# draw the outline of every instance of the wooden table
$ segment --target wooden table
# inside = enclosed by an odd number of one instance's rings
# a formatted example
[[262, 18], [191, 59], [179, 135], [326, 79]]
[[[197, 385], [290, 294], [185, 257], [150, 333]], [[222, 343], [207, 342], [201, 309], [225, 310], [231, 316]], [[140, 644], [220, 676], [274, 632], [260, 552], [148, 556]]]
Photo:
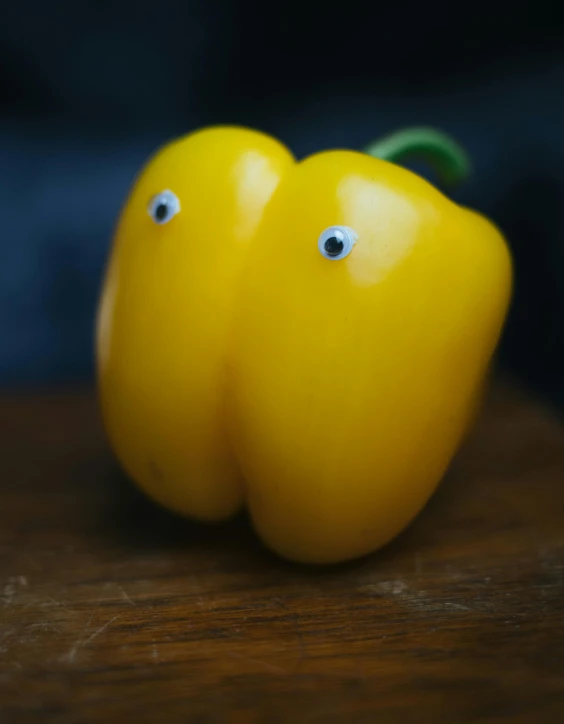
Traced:
[[176, 519], [147, 502], [121, 476], [107, 449], [92, 394], [79, 392], [3, 397], [0, 402], [0, 722], [94, 722], [365, 723], [564, 722], [564, 429], [555, 416], [507, 383], [495, 386], [479, 425], [435, 497], [410, 529], [380, 553], [352, 564], [315, 570], [280, 561], [259, 545], [244, 519], [219, 527], [201, 527]]

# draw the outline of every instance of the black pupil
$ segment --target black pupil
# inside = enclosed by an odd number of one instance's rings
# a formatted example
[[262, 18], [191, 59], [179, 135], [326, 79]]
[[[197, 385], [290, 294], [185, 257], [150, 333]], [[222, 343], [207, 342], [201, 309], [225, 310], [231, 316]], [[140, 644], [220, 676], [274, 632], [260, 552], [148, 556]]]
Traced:
[[344, 245], [342, 241], [335, 236], [333, 236], [326, 240], [324, 244], [324, 248], [326, 252], [329, 256], [338, 256], [343, 251]]
[[163, 221], [166, 217], [168, 213], [168, 206], [166, 202], [160, 202], [157, 206], [155, 210], [155, 216], [158, 221]]

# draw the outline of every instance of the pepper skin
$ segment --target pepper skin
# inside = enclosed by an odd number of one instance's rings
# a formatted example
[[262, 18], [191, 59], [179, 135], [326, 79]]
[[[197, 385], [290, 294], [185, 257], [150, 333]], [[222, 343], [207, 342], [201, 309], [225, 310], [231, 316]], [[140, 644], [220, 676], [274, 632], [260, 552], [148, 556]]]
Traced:
[[285, 147], [267, 135], [241, 128], [215, 127], [190, 134], [160, 149], [138, 177], [120, 216], [102, 290], [97, 327], [98, 380], [104, 420], [112, 446], [126, 471], [147, 494], [167, 508], [203, 521], [228, 519], [246, 503], [258, 535], [279, 555], [302, 563], [333, 563], [361, 556], [386, 544], [412, 521], [436, 488], [474, 417], [512, 297], [512, 264], [507, 244], [496, 227], [478, 213], [459, 207], [425, 179], [377, 155], [343, 150], [321, 152], [297, 163]]

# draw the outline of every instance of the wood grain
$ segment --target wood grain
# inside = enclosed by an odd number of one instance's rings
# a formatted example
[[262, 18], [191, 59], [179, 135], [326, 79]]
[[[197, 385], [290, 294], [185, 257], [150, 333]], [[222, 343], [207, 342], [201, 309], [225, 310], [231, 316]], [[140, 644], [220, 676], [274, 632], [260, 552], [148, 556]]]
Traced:
[[108, 450], [91, 392], [2, 397], [0, 408], [0, 722], [234, 722], [389, 723], [564, 722], [564, 428], [555, 415], [506, 382], [494, 388], [478, 426], [434, 498], [412, 527], [383, 551], [355, 563], [326, 569], [302, 567], [281, 561], [260, 546], [243, 518], [224, 526], [202, 527], [177, 519], [147, 502], [120, 474]]

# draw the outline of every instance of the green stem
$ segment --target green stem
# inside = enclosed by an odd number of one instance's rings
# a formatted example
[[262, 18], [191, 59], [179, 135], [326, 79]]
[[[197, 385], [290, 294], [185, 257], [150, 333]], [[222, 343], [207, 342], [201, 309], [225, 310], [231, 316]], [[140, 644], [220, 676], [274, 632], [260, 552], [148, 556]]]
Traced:
[[435, 170], [443, 184], [450, 186], [455, 185], [467, 178], [470, 171], [470, 164], [467, 154], [459, 144], [446, 134], [431, 128], [415, 127], [398, 131], [372, 143], [365, 149], [366, 153], [377, 158], [396, 163], [410, 157], [420, 158], [426, 162]]

